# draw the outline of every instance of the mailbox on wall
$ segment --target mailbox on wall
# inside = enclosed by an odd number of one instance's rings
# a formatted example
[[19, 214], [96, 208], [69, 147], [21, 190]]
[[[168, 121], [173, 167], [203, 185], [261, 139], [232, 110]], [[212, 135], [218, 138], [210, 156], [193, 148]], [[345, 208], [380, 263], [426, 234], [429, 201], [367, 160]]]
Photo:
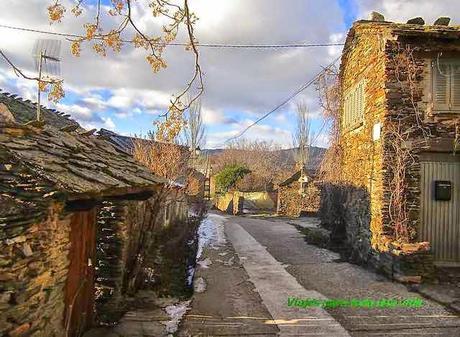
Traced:
[[440, 201], [450, 201], [452, 196], [452, 185], [451, 181], [435, 181], [434, 192], [435, 200]]

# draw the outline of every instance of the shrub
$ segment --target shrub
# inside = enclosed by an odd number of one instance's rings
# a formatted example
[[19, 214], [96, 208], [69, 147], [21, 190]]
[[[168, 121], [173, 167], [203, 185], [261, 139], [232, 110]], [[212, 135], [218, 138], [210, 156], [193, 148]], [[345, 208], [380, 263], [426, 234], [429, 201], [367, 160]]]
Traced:
[[231, 187], [233, 187], [239, 179], [243, 178], [247, 174], [251, 172], [246, 166], [239, 164], [231, 164], [225, 166], [216, 176], [216, 188], [218, 192], [225, 193]]

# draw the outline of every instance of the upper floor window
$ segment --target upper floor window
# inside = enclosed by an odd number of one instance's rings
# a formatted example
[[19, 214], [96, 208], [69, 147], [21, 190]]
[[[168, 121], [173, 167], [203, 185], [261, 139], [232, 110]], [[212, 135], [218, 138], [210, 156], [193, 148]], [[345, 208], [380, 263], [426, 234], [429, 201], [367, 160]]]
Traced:
[[433, 110], [440, 112], [451, 112], [460, 113], [460, 59], [445, 59], [443, 60], [433, 60], [432, 65], [432, 94]]
[[353, 129], [358, 127], [363, 124], [364, 118], [364, 111], [365, 99], [364, 95], [365, 83], [362, 79], [359, 83], [352, 87], [344, 97], [344, 105], [342, 123], [342, 127], [345, 129]]

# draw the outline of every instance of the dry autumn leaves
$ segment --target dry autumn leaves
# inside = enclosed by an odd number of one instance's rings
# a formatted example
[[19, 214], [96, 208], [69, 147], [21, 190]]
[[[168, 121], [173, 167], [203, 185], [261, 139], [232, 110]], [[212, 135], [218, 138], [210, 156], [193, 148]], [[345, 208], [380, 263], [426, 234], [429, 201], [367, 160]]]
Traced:
[[[124, 45], [145, 49], [146, 53], [145, 59], [155, 74], [168, 66], [163, 55], [166, 46], [175, 40], [181, 27], [185, 27], [188, 43], [185, 48], [194, 55], [194, 71], [192, 77], [181, 92], [172, 97], [169, 107], [162, 119], [155, 122], [157, 140], [164, 141], [172, 141], [177, 137], [185, 123], [183, 113], [201, 94], [203, 90], [203, 82], [201, 69], [199, 63], [199, 56], [194, 35], [194, 25], [197, 20], [196, 15], [189, 10], [188, 0], [183, 0], [180, 6], [177, 1], [154, 0], [146, 3], [154, 19], [164, 22], [166, 18], [167, 24], [162, 24], [162, 32], [156, 35], [148, 34], [140, 29], [133, 16], [133, 0], [112, 0], [109, 6], [101, 4], [101, 0], [96, 1], [95, 6], [85, 6], [85, 0], [78, 0], [75, 5], [70, 8], [70, 12], [76, 17], [80, 16], [84, 11], [95, 11], [93, 21], [83, 25], [84, 34], [71, 39], [71, 53], [75, 56], [80, 56], [81, 48], [84, 43], [90, 44], [94, 52], [103, 57], [107, 55], [108, 50], [118, 53]], [[68, 9], [59, 0], [55, 0], [48, 8], [48, 12], [51, 23], [60, 23]], [[62, 81], [48, 82], [39, 86], [45, 90], [50, 85], [49, 98], [55, 101], [63, 97]], [[106, 29], [102, 24], [102, 19], [104, 15], [112, 18], [119, 19], [115, 28]], [[190, 100], [185, 101], [186, 94], [193, 89], [195, 93]]]

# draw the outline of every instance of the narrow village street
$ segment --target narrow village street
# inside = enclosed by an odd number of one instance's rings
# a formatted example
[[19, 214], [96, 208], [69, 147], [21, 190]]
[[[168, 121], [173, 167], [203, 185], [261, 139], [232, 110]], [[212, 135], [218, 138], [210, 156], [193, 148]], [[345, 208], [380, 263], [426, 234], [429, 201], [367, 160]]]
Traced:
[[302, 235], [295, 227], [280, 219], [240, 217], [212, 213], [208, 215], [204, 239], [204, 249], [199, 259], [195, 281], [195, 291], [191, 305], [181, 324], [179, 336], [383, 336], [460, 336], [460, 319], [440, 305], [424, 298], [421, 308], [398, 307], [394, 308], [361, 308], [345, 307], [326, 310], [318, 307], [297, 308], [288, 306], [288, 297], [323, 299], [370, 299], [375, 300], [421, 298], [417, 293], [411, 292], [404, 285], [392, 282], [381, 276], [356, 265], [340, 261], [338, 254], [306, 243]]
[[251, 0], [28, 0], [2, 0], [0, 7], [0, 299], [0, 337], [295, 337], [299, 336], [344, 337], [442, 336], [460, 337], [460, 0]]

